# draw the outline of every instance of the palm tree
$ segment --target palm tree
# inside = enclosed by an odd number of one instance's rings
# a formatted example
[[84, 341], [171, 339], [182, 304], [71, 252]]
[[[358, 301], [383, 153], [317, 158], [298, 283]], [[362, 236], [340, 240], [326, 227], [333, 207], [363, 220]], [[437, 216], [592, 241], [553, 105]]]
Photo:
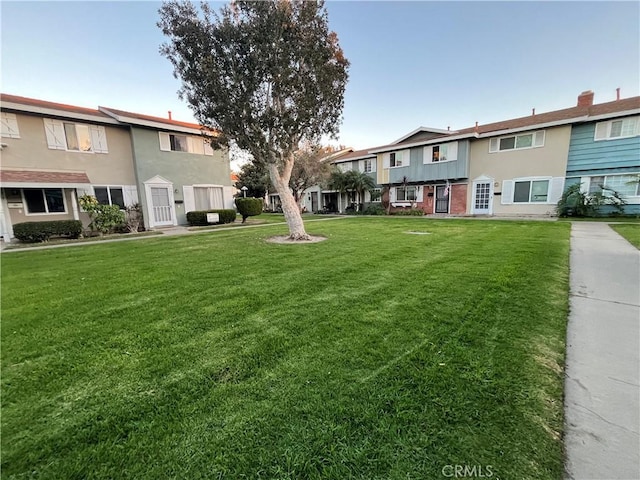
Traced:
[[364, 200], [364, 195], [365, 191], [371, 192], [376, 188], [376, 184], [370, 176], [363, 172], [351, 170], [345, 173], [345, 181], [348, 190], [355, 191], [357, 195], [357, 211], [360, 211], [360, 206]]

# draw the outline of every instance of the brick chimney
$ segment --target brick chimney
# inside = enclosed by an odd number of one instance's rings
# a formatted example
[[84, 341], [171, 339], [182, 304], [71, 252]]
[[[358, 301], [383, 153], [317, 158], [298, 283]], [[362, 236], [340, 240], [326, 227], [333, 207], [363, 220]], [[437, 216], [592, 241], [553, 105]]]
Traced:
[[168, 119], [171, 120], [172, 120], [172, 112], [170, 111], [168, 111]]
[[577, 106], [580, 107], [588, 107], [593, 105], [594, 96], [594, 92], [590, 90], [581, 93], [578, 97], [577, 102]]

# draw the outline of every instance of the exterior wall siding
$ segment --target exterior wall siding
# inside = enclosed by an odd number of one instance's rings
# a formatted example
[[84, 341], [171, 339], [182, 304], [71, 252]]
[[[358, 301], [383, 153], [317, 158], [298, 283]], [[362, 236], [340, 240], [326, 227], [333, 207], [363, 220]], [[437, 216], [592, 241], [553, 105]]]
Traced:
[[[477, 140], [471, 143], [471, 155], [469, 175], [470, 184], [477, 178], [484, 176], [488, 177], [493, 184], [494, 195], [492, 206], [492, 213], [498, 215], [549, 215], [555, 213], [555, 204], [549, 203], [532, 204], [518, 203], [505, 205], [501, 203], [503, 181], [517, 178], [536, 177], [565, 177], [571, 132], [571, 126], [567, 125], [545, 129], [544, 146], [537, 148], [520, 149], [489, 153], [489, 138]], [[469, 188], [467, 194], [467, 204], [471, 209], [473, 197], [473, 188]]]
[[[213, 184], [231, 187], [229, 155], [227, 150], [214, 150], [213, 156], [194, 154], [185, 152], [161, 151], [158, 130], [147, 129], [132, 126], [131, 131], [137, 179], [137, 186], [144, 213], [148, 211], [148, 200], [144, 196], [145, 189], [144, 182], [158, 175], [173, 183], [176, 216], [178, 224], [187, 224], [184, 202], [183, 193], [183, 186], [190, 186], [196, 184]], [[230, 199], [225, 198], [225, 204]]]
[[388, 168], [388, 183], [393, 184], [401, 184], [405, 176], [409, 182], [419, 182], [466, 178], [468, 177], [469, 155], [469, 141], [458, 141], [458, 159], [452, 161], [424, 164], [424, 147], [410, 148], [410, 164], [407, 166]]
[[[17, 120], [21, 138], [2, 138], [2, 142], [8, 145], [2, 152], [2, 167], [8, 169], [42, 169], [58, 171], [81, 171], [86, 173], [92, 184], [99, 185], [135, 185], [135, 176], [133, 165], [131, 143], [128, 128], [105, 125], [108, 153], [90, 153], [49, 149], [47, 144], [43, 116], [28, 115], [16, 113]], [[92, 122], [67, 120], [79, 124], [90, 124]]]
[[619, 139], [594, 141], [596, 121], [588, 124], [574, 125], [572, 129], [568, 157], [566, 177], [583, 176], [636, 172], [640, 171], [640, 136]]

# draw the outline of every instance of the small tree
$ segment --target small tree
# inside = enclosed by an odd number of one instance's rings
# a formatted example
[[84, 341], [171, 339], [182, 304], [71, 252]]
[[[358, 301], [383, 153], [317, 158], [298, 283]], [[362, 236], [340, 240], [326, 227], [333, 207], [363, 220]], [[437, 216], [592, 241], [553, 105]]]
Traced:
[[322, 147], [314, 145], [302, 148], [296, 152], [296, 160], [293, 167], [290, 180], [289, 185], [299, 209], [302, 210], [302, 200], [304, 192], [307, 188], [326, 182], [330, 175], [331, 171], [331, 167], [330, 163], [324, 160], [327, 155], [331, 151], [331, 147]]
[[100, 204], [95, 196], [84, 194], [78, 200], [80, 205], [88, 214], [90, 219], [89, 228], [93, 231], [97, 231], [103, 234], [112, 232], [116, 227], [125, 223], [125, 213], [116, 205], [104, 205]]
[[181, 97], [187, 100], [200, 124], [218, 132], [212, 143], [227, 146], [231, 140], [241, 149], [250, 152], [253, 158], [265, 163], [272, 183], [279, 194], [292, 241], [308, 239], [299, 209], [289, 187], [296, 151], [303, 142], [317, 143], [324, 135], [336, 137], [340, 123], [349, 62], [345, 58], [335, 33], [329, 30], [327, 13], [323, 1], [277, 0], [267, 1], [248, 1], [238, 0], [216, 12], [203, 1], [199, 10], [190, 2], [168, 1], [161, 6], [159, 26], [170, 40], [160, 50], [173, 63], [175, 76], [182, 80]]
[[263, 204], [263, 199], [253, 198], [248, 197], [246, 198], [236, 198], [235, 202], [239, 213], [242, 215], [242, 223], [245, 223], [247, 218], [250, 216], [254, 216], [262, 214]]
[[577, 183], [567, 187], [557, 205], [556, 209], [558, 216], [563, 217], [574, 216], [579, 217], [598, 216], [600, 213], [600, 207], [607, 206], [613, 208], [613, 214], [623, 214], [626, 202], [619, 192], [600, 185], [600, 190], [591, 194], [582, 191], [581, 184]]
[[246, 194], [250, 197], [259, 198], [264, 198], [270, 186], [269, 174], [264, 163], [255, 161], [244, 164], [238, 174], [238, 180], [235, 184], [237, 189], [241, 189], [243, 186], [247, 188]]

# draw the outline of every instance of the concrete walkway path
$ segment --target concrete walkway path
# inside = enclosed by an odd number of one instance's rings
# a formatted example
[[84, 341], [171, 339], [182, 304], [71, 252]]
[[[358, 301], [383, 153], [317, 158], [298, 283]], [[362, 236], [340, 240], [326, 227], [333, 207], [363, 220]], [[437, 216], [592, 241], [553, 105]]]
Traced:
[[571, 290], [567, 339], [565, 391], [565, 420], [566, 478], [571, 480], [594, 479], [604, 480], [615, 479], [640, 480], [640, 252], [606, 224], [594, 222], [573, 222], [571, 234], [570, 280]]

